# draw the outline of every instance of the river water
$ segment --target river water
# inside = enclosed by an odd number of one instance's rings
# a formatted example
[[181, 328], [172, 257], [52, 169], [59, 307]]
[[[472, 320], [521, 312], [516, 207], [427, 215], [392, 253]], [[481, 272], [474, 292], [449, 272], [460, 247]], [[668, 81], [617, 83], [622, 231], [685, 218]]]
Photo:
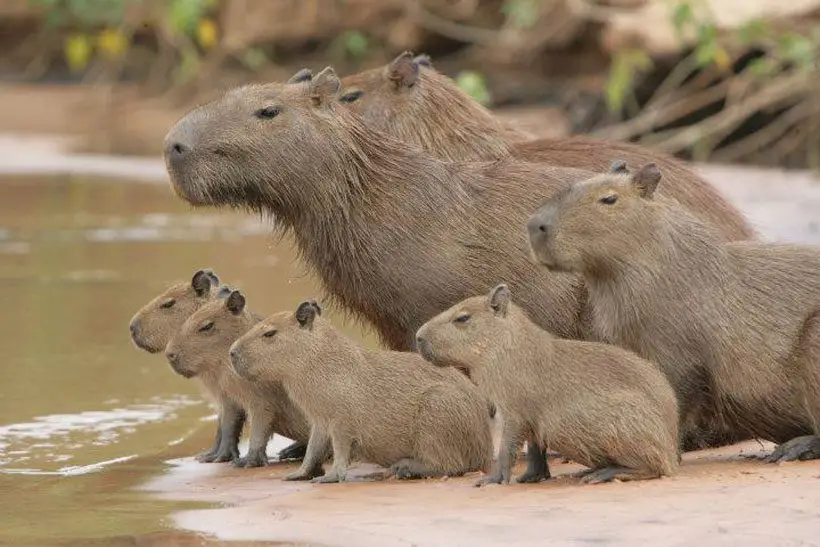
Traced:
[[[197, 385], [174, 374], [161, 355], [149, 355], [130, 344], [127, 325], [134, 311], [172, 282], [189, 279], [196, 269], [211, 266], [224, 281], [242, 288], [254, 310], [265, 313], [286, 309], [311, 296], [319, 296], [316, 285], [296, 264], [290, 242], [275, 242], [264, 225], [249, 216], [219, 211], [194, 211], [174, 197], [167, 184], [78, 176], [0, 176], [0, 395], [0, 542], [44, 544], [146, 534], [164, 529], [166, 516], [182, 505], [157, 501], [134, 487], [168, 470], [165, 460], [203, 450], [212, 441], [213, 410], [205, 404]], [[361, 331], [351, 324], [345, 329], [357, 337]]]

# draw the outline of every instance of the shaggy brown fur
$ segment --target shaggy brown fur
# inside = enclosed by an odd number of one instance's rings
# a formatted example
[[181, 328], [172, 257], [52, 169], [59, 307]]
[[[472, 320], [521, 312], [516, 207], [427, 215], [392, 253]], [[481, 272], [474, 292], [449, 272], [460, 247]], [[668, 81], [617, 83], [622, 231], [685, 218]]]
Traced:
[[[420, 352], [430, 361], [441, 366], [455, 366], [466, 370], [484, 396], [496, 403], [504, 418], [502, 441], [496, 471], [478, 484], [509, 482], [517, 445], [524, 434], [591, 468], [584, 480], [592, 483], [609, 481], [616, 478], [629, 480], [653, 478], [674, 473], [678, 464], [678, 410], [674, 391], [656, 366], [628, 351], [607, 344], [557, 339], [531, 322], [519, 307], [510, 302], [510, 290], [503, 284], [492, 289], [488, 296], [471, 297], [436, 316], [419, 329], [417, 336]], [[526, 474], [517, 481], [532, 482]]]
[[[158, 353], [164, 350], [172, 335], [177, 332], [187, 318], [202, 306], [223, 294], [227, 287], [221, 287], [218, 277], [209, 269], [196, 271], [190, 282], [182, 282], [174, 284], [161, 294], [153, 299], [135, 314], [129, 325], [132, 340], [137, 347], [151, 353]], [[212, 447], [196, 456], [197, 460], [203, 462], [227, 461], [237, 452], [240, 433], [245, 420], [244, 411], [232, 403], [220, 400], [218, 393], [212, 393], [204, 386], [208, 396], [218, 405], [219, 415], [214, 443]]]
[[739, 211], [726, 200], [716, 189], [681, 162], [661, 153], [627, 143], [604, 141], [578, 136], [562, 139], [543, 139], [529, 140], [526, 135], [508, 127], [458, 87], [456, 83], [433, 68], [426, 57], [414, 59], [411, 53], [406, 52], [386, 66], [343, 78], [341, 101], [360, 114], [367, 124], [409, 143], [416, 143], [433, 155], [455, 161], [495, 160], [510, 154], [523, 160], [600, 172], [605, 171], [611, 158], [618, 157], [635, 164], [655, 162], [663, 169], [670, 183], [659, 190], [661, 194], [675, 198], [703, 221], [713, 223], [728, 241], [752, 239], [755, 234]]
[[239, 339], [230, 350], [231, 359], [238, 373], [252, 381], [281, 382], [296, 403], [303, 409], [311, 424], [310, 441], [302, 469], [287, 478], [291, 480], [313, 478], [312, 468], [322, 462], [312, 456], [325, 453], [331, 443], [334, 457], [332, 472], [314, 480], [318, 482], [341, 482], [345, 480], [353, 447], [362, 459], [386, 467], [399, 479], [460, 474], [489, 466], [493, 456], [486, 403], [471, 383], [456, 371], [443, 371], [429, 365], [418, 354], [367, 349], [355, 343], [325, 321], [316, 301], [305, 301], [293, 312], [283, 312], [270, 316]]
[[[225, 407], [242, 409], [247, 415], [250, 423], [250, 442], [248, 451], [245, 457], [239, 459], [237, 450], [226, 456], [235, 459], [236, 466], [247, 467], [263, 466], [267, 463], [266, 448], [270, 437], [276, 433], [303, 443], [307, 442], [309, 432], [307, 423], [300, 410], [294, 406], [280, 384], [270, 383], [249, 382], [236, 375], [231, 368], [228, 353], [231, 344], [258, 322], [259, 318], [246, 309], [244, 296], [238, 291], [232, 291], [226, 297], [214, 300], [203, 305], [189, 317], [168, 343], [165, 353], [174, 370], [187, 378], [198, 377], [210, 392], [216, 394]], [[223, 436], [238, 436], [239, 432], [231, 429], [232, 423], [225, 423], [223, 427]]]
[[807, 246], [745, 242], [724, 244], [711, 226], [703, 224], [675, 202], [655, 194], [662, 173], [652, 163], [631, 174], [623, 161], [614, 163], [612, 172], [579, 184], [547, 204], [534, 215], [528, 226], [534, 256], [549, 268], [583, 273], [588, 287], [592, 327], [600, 339], [628, 348], [661, 366], [678, 392], [684, 418], [703, 409], [716, 415], [737, 430], [780, 443], [775, 459], [819, 457], [818, 369], [820, 365], [820, 333], [817, 329], [817, 311], [820, 307], [820, 250]]

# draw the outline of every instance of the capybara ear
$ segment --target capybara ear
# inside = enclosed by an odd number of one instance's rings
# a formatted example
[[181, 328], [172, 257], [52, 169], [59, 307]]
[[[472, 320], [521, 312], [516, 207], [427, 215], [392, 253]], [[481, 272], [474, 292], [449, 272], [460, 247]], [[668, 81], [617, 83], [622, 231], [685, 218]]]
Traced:
[[228, 298], [233, 291], [234, 289], [227, 285], [223, 285], [219, 290], [217, 293], [216, 298], [219, 299], [224, 299]]
[[626, 161], [617, 159], [612, 162], [610, 169], [610, 174], [615, 174], [620, 175], [629, 174], [628, 166]]
[[308, 300], [311, 304], [316, 310], [316, 314], [320, 316], [321, 316], [322, 312], [322, 309], [318, 302], [314, 299]]
[[511, 297], [509, 289], [507, 285], [502, 283], [493, 288], [488, 295], [488, 306], [496, 315], [500, 315], [502, 317], [506, 317], [508, 310]]
[[333, 68], [327, 65], [320, 73], [313, 77], [310, 83], [310, 96], [316, 106], [324, 104], [331, 98], [337, 95], [341, 87], [341, 83]]
[[405, 51], [393, 60], [390, 64], [388, 70], [388, 77], [394, 84], [397, 90], [403, 87], [409, 88], [414, 86], [417, 80], [419, 71], [419, 66], [414, 60], [413, 53], [409, 51]]
[[302, 82], [311, 81], [313, 77], [312, 71], [307, 68], [303, 68], [296, 73], [285, 83], [289, 84], [302, 83]]
[[433, 65], [430, 56], [426, 54], [421, 54], [414, 57], [413, 61], [416, 65], [423, 66], [430, 68], [433, 68]]
[[211, 277], [206, 269], [196, 271], [192, 278], [191, 285], [197, 296], [201, 297], [209, 293], [212, 285], [212, 279]]
[[226, 306], [230, 312], [234, 315], [238, 315], [242, 313], [245, 308], [246, 300], [243, 294], [238, 290], [234, 290], [228, 295], [226, 302]]
[[320, 314], [317, 306], [315, 300], [309, 300], [301, 303], [297, 308], [294, 315], [296, 319], [302, 328], [312, 329], [313, 324], [316, 316]]
[[632, 184], [638, 189], [640, 196], [646, 199], [651, 199], [661, 179], [661, 171], [655, 163], [648, 163], [632, 175]]

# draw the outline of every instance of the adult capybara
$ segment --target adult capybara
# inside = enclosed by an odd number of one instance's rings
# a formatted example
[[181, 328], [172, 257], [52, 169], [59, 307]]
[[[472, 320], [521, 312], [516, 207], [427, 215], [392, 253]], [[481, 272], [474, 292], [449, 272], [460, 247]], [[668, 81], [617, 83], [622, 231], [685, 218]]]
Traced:
[[501, 122], [489, 111], [459, 88], [453, 80], [435, 70], [426, 56], [413, 57], [412, 53], [406, 51], [386, 66], [347, 77], [342, 80], [343, 89], [340, 100], [362, 116], [367, 124], [402, 140], [417, 144], [435, 156], [455, 161], [474, 160], [494, 160], [510, 154], [523, 160], [601, 172], [607, 169], [611, 158], [618, 157], [635, 164], [654, 162], [662, 168], [669, 183], [659, 190], [661, 194], [675, 198], [703, 222], [712, 222], [727, 241], [751, 239], [756, 235], [741, 213], [710, 184], [683, 163], [667, 155], [633, 144], [595, 139], [583, 136], [555, 139], [532, 139]]
[[[271, 436], [276, 433], [303, 443], [307, 442], [309, 430], [305, 419], [301, 412], [290, 400], [280, 384], [272, 383], [249, 382], [237, 376], [231, 369], [228, 352], [233, 342], [258, 322], [259, 318], [245, 307], [245, 299], [240, 291], [233, 290], [226, 296], [206, 303], [188, 317], [180, 328], [171, 338], [165, 350], [166, 357], [175, 371], [187, 378], [198, 378], [223, 404], [223, 408], [239, 408], [251, 424], [248, 453], [240, 459], [237, 447], [229, 454], [219, 454], [220, 459], [231, 459], [239, 467], [253, 467], [264, 466], [267, 462], [266, 448]], [[238, 437], [240, 432], [234, 429], [235, 423], [228, 421], [222, 425], [222, 437], [232, 439]]]
[[317, 482], [345, 482], [354, 445], [360, 458], [391, 469], [396, 478], [418, 478], [462, 474], [468, 471], [488, 468], [492, 459], [492, 443], [486, 401], [464, 375], [452, 370], [446, 373], [426, 363], [418, 354], [368, 349], [357, 344], [325, 321], [315, 300], [302, 302], [295, 312], [284, 312], [268, 317], [234, 343], [229, 353], [237, 374], [254, 382], [280, 382], [310, 420], [311, 430], [307, 453], [301, 469], [287, 478], [292, 480], [312, 478], [330, 444], [333, 451], [333, 467], [331, 472], [313, 479]]
[[546, 203], [527, 223], [533, 255], [549, 268], [582, 273], [588, 286], [591, 326], [600, 339], [625, 347], [660, 365], [677, 390], [684, 414], [706, 410], [739, 431], [782, 444], [771, 457], [776, 460], [820, 458], [820, 383], [820, 333], [817, 329], [820, 304], [820, 248], [796, 245], [752, 242], [724, 243], [712, 226], [703, 223], [678, 204], [655, 193], [662, 177], [659, 168], [651, 163], [631, 173], [624, 161], [614, 162], [611, 172], [577, 185]]
[[[533, 438], [590, 468], [583, 480], [591, 483], [652, 478], [672, 474], [678, 466], [678, 407], [674, 391], [658, 367], [631, 352], [608, 344], [558, 339], [531, 322], [520, 308], [512, 303], [509, 289], [501, 283], [487, 295], [468, 298], [425, 323], [417, 333], [419, 351], [429, 361], [440, 366], [454, 366], [465, 370], [484, 396], [495, 403], [505, 418], [497, 468], [492, 475], [481, 480], [479, 484], [509, 482], [519, 441], [524, 437]], [[518, 482], [530, 482], [531, 478], [524, 474]]]

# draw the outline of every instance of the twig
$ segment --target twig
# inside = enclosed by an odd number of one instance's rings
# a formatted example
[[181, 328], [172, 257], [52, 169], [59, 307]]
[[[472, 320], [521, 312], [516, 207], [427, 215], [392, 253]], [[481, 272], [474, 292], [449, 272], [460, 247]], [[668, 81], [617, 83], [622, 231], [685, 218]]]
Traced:
[[422, 27], [446, 37], [461, 42], [489, 46], [499, 43], [500, 31], [465, 25], [445, 19], [426, 10], [421, 4], [419, 0], [403, 0], [405, 12], [409, 18]]

